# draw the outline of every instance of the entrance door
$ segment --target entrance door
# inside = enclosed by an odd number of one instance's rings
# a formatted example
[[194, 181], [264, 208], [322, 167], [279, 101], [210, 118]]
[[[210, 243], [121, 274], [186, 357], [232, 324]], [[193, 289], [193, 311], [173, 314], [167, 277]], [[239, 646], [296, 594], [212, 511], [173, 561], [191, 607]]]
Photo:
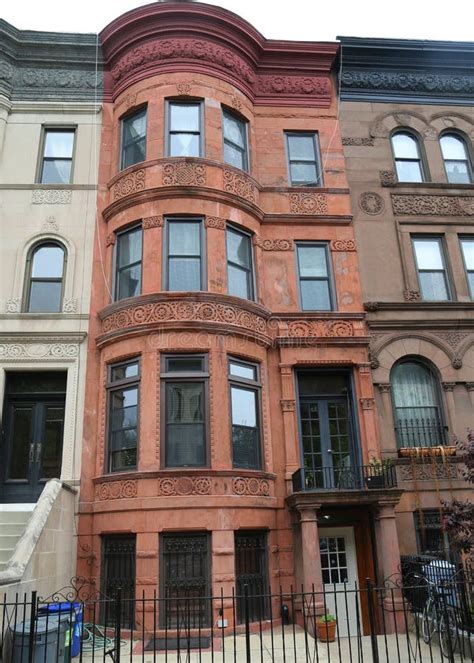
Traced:
[[305, 489], [324, 488], [330, 489], [339, 488], [353, 488], [357, 487], [358, 478], [354, 470], [351, 455], [352, 446], [350, 424], [349, 408], [347, 399], [341, 398], [312, 398], [302, 397], [300, 401], [300, 413], [303, 465], [305, 472]]
[[326, 612], [330, 613], [336, 617], [339, 636], [355, 636], [358, 632], [358, 627], [363, 632], [358, 592], [353, 591], [358, 580], [355, 541], [353, 527], [343, 527], [339, 528], [323, 528], [319, 530], [319, 535], [322, 577], [324, 585], [326, 602]]
[[4, 425], [0, 451], [0, 500], [6, 502], [28, 503], [35, 502], [41, 493], [46, 481], [51, 478], [60, 478], [61, 472], [65, 408], [66, 373], [55, 373], [38, 372], [34, 373], [11, 373], [7, 375], [4, 409]]

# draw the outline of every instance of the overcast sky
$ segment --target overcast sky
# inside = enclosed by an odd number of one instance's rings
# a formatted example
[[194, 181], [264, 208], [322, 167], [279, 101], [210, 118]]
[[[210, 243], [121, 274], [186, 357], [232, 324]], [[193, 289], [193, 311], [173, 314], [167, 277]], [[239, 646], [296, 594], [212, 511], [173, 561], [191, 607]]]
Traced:
[[[253, 24], [265, 37], [298, 40], [334, 40], [337, 35], [369, 37], [389, 37], [472, 41], [474, 37], [474, 0], [456, 0], [453, 4], [442, 2], [438, 5], [435, 0], [398, 0], [394, 2], [379, 0], [216, 0], [215, 4], [235, 12]], [[78, 32], [97, 32], [104, 28], [110, 21], [129, 10], [147, 3], [139, 0], [81, 0], [74, 2], [66, 0], [4, 0], [0, 16], [21, 29]]]

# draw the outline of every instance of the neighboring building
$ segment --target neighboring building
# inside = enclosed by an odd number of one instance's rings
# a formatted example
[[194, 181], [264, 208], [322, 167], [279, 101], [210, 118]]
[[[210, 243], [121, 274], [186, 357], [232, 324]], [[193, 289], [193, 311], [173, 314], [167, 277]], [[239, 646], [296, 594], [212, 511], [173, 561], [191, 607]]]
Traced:
[[69, 581], [75, 570], [75, 500], [80, 476], [83, 407], [93, 240], [96, 205], [96, 170], [100, 132], [101, 72], [96, 72], [97, 36], [21, 31], [0, 20], [0, 269], [0, 409], [3, 427], [0, 442], [0, 593], [13, 594], [34, 589], [44, 596]]
[[360, 273], [371, 338], [371, 356], [383, 457], [429, 454], [417, 460], [399, 460], [399, 485], [405, 492], [396, 513], [402, 554], [449, 554], [449, 543], [441, 528], [440, 501], [469, 498], [468, 484], [460, 478], [458, 458], [435, 458], [422, 448], [451, 445], [454, 434], [465, 439], [467, 429], [474, 426], [474, 181], [473, 177], [474, 99], [474, 44], [468, 43], [436, 42], [342, 37], [341, 125], [360, 261]]
[[[94, 264], [82, 465], [78, 572], [108, 596], [120, 584], [126, 597], [157, 591], [158, 596], [203, 596], [252, 583], [251, 591], [305, 586], [388, 577], [398, 570], [399, 558], [394, 508], [400, 497], [387, 472], [380, 477], [368, 463], [380, 453], [356, 248], [337, 113], [336, 74], [337, 43], [266, 41], [252, 26], [228, 11], [206, 4], [156, 3], [126, 13], [106, 27], [100, 36], [104, 60], [104, 115], [99, 173], [99, 209]], [[217, 619], [203, 602], [193, 607], [196, 625], [208, 626]], [[134, 617], [151, 628], [152, 613]], [[369, 491], [371, 472], [382, 484]], [[349, 606], [349, 620], [355, 620], [356, 604]]]

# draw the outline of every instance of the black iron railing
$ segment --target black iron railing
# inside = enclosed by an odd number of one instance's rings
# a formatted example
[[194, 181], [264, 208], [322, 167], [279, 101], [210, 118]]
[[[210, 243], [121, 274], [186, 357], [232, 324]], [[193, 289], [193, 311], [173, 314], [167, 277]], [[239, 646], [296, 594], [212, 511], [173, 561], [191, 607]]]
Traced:
[[324, 467], [312, 469], [306, 469], [302, 468], [293, 474], [293, 492], [325, 490], [356, 490], [393, 488], [397, 486], [397, 479], [395, 466], [391, 464], [352, 466], [345, 467]]
[[437, 416], [421, 416], [417, 418], [405, 416], [403, 413], [403, 408], [397, 408], [397, 423], [395, 429], [399, 448], [414, 447], [431, 447], [445, 445], [447, 440], [447, 427], [443, 425]]

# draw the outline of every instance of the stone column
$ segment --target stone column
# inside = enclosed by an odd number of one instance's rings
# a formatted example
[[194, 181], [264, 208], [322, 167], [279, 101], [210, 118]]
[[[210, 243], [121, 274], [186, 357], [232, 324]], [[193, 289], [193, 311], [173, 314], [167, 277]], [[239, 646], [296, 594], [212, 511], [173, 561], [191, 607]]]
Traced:
[[447, 413], [449, 432], [452, 435], [455, 431], [455, 420], [456, 422], [455, 410], [454, 393], [453, 393], [456, 383], [454, 382], [443, 382], [442, 385], [445, 394]]
[[299, 469], [300, 465], [298, 451], [298, 444], [295, 419], [296, 415], [296, 408], [292, 365], [280, 364], [281, 384], [281, 391], [282, 395], [281, 404], [285, 443], [285, 455], [286, 461], [285, 466], [285, 479], [287, 490], [287, 494], [291, 494], [292, 490], [292, 484], [291, 482], [293, 473]]
[[383, 422], [384, 426], [381, 426], [383, 433], [381, 441], [381, 447], [382, 451], [390, 451], [396, 452], [397, 448], [397, 443], [395, 433], [395, 421], [393, 411], [391, 395], [391, 387], [390, 383], [379, 383], [377, 386], [381, 394], [384, 415]]
[[467, 382], [466, 381], [465, 386], [468, 392], [471, 404], [474, 410], [474, 382]]
[[305, 592], [312, 592], [314, 587], [315, 596], [314, 607], [317, 614], [321, 614], [324, 610], [324, 603], [322, 594], [323, 588], [320, 559], [320, 553], [319, 538], [317, 518], [317, 511], [320, 505], [314, 505], [310, 508], [306, 508], [300, 509], [301, 539], [303, 574], [303, 587]]

